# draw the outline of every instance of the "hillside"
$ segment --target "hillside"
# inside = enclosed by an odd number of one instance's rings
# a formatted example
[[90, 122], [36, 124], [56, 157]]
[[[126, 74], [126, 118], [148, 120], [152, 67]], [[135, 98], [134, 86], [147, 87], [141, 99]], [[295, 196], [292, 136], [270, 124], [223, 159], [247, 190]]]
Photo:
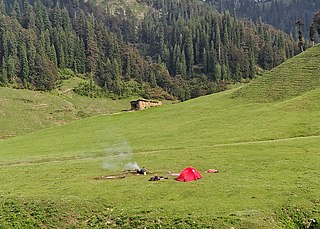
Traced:
[[299, 52], [296, 42], [283, 32], [267, 25], [246, 20], [238, 20], [228, 13], [219, 14], [214, 7], [197, 0], [183, 1], [176, 0], [170, 1], [133, 1], [71, 1], [59, 0], [55, 1], [35, 0], [2, 0], [0, 4], [0, 42], [0, 86], [46, 91], [57, 89], [60, 79], [59, 71], [69, 69], [83, 76], [111, 98], [127, 98], [133, 96], [157, 99], [185, 100], [224, 90], [228, 84], [253, 79], [256, 75], [255, 68], [271, 69]]
[[[242, 88], [202, 97], [173, 105], [158, 107], [137, 112], [129, 112], [116, 115], [95, 117], [77, 121], [70, 124], [44, 130], [5, 140], [0, 142], [1, 169], [0, 180], [0, 223], [6, 227], [77, 227], [142, 228], [146, 227], [201, 228], [303, 228], [308, 226], [312, 219], [320, 221], [319, 205], [320, 201], [319, 167], [320, 131], [319, 88], [306, 88], [303, 83], [291, 85], [301, 93], [296, 95], [287, 90], [268, 103], [243, 99], [238, 95], [262, 96], [257, 87], [252, 91], [252, 87], [262, 81], [275, 71], [289, 82], [291, 71], [284, 76], [285, 66], [296, 66], [313, 71], [313, 59], [305, 58], [312, 56], [318, 60], [320, 49], [316, 47], [285, 63], [267, 75]], [[204, 178], [191, 183], [178, 183], [169, 173], [178, 173], [186, 166], [195, 166]], [[108, 175], [122, 175], [124, 166], [128, 162], [135, 162], [147, 168], [148, 176], [127, 175], [121, 179], [102, 179]], [[149, 177], [156, 174], [166, 176], [170, 179], [157, 182], [148, 182]], [[205, 174], [206, 170], [213, 168], [220, 170], [218, 174]], [[316, 80], [316, 75], [311, 75], [310, 80]], [[267, 83], [273, 85], [270, 79]], [[311, 83], [316, 86], [317, 81]]]
[[320, 47], [319, 45], [302, 53], [273, 69], [261, 77], [256, 79], [249, 85], [241, 89], [234, 93], [234, 97], [239, 97], [256, 102], [268, 102], [281, 101], [303, 95], [303, 94], [319, 87], [320, 85], [320, 70], [319, 66], [320, 52]]
[[73, 79], [65, 80], [59, 88], [51, 93], [47, 92], [40, 92], [28, 90], [20, 90], [0, 87], [0, 124], [1, 128], [0, 135], [0, 139], [4, 139], [50, 127], [63, 125], [72, 121], [96, 115], [117, 113], [130, 108], [130, 99], [115, 100], [104, 98], [91, 98], [79, 95], [73, 92], [73, 88], [76, 87], [81, 80], [74, 78]]

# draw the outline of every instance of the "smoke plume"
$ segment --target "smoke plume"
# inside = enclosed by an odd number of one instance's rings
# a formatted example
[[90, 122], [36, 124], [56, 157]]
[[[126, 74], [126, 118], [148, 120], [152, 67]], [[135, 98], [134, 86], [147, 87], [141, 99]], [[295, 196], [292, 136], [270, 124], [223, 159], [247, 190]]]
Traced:
[[137, 162], [133, 162], [132, 159], [132, 154], [133, 152], [131, 147], [126, 140], [122, 140], [112, 145], [107, 146], [105, 150], [106, 157], [103, 163], [103, 168], [109, 170], [119, 170], [123, 169], [128, 170], [138, 169], [139, 170], [140, 168]]

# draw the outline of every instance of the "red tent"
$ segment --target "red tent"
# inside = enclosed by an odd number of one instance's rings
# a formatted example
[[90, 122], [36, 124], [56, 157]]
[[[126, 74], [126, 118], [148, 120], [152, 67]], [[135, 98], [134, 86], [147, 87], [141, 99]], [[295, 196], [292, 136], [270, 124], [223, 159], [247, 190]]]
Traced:
[[201, 175], [196, 169], [192, 167], [187, 167], [189, 168], [186, 168], [182, 171], [177, 179], [178, 181], [185, 182], [196, 180], [201, 178], [202, 177]]

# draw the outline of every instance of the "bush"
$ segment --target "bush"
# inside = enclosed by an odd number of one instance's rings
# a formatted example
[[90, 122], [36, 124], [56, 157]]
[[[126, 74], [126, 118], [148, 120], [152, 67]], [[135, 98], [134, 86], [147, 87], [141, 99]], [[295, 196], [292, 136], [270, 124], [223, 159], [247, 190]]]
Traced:
[[59, 69], [58, 73], [59, 79], [64, 80], [66, 80], [72, 78], [76, 76], [75, 72], [73, 70], [66, 68], [62, 68], [64, 69]]
[[83, 82], [78, 85], [78, 86], [73, 89], [75, 93], [76, 93], [83, 96], [87, 96], [93, 98], [102, 97], [107, 96], [105, 91], [94, 83], [94, 81], [90, 81], [88, 82]]

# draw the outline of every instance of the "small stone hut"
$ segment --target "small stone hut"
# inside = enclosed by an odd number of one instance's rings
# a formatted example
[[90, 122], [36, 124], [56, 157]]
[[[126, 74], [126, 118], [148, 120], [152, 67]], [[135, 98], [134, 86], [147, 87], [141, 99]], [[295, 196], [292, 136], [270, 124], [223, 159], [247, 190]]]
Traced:
[[160, 101], [154, 101], [142, 99], [140, 99], [138, 100], [132, 101], [130, 102], [131, 106], [131, 110], [142, 110], [146, 108], [158, 106], [162, 105], [162, 102]]

